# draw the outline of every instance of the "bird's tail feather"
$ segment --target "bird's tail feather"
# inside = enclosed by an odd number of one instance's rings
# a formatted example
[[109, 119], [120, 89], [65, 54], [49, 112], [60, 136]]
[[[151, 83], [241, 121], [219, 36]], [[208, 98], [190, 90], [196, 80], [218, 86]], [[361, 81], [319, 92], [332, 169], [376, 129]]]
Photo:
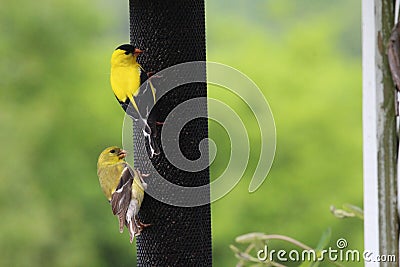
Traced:
[[119, 232], [122, 233], [123, 233], [124, 228], [125, 224], [125, 217], [123, 213], [122, 213], [118, 215], [119, 223]]

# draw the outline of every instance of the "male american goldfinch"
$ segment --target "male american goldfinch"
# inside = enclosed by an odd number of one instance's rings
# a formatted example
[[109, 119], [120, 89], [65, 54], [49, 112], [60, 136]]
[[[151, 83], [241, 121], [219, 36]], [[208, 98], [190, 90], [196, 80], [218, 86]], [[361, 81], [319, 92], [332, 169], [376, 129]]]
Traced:
[[125, 224], [130, 231], [130, 242], [132, 243], [135, 236], [139, 235], [144, 228], [148, 226], [148, 224], [143, 224], [137, 216], [144, 197], [144, 191], [147, 187], [147, 185], [143, 180], [143, 175], [137, 170], [132, 169], [125, 161], [125, 159], [127, 152], [116, 146], [112, 146], [105, 149], [99, 156], [97, 166], [97, 171], [101, 187], [106, 197], [111, 204], [113, 214], [119, 217], [119, 229], [122, 234]]
[[140, 86], [149, 78], [147, 73], [145, 73], [143, 69], [137, 61], [137, 58], [143, 51], [129, 44], [123, 44], [116, 48], [111, 57], [111, 75], [110, 79], [112, 89], [119, 103], [126, 113], [136, 120], [139, 120], [144, 135], [148, 141], [150, 149], [150, 156], [157, 155], [160, 153], [159, 149], [155, 142], [156, 130], [157, 130], [155, 120], [148, 120], [148, 116], [151, 109], [154, 105], [156, 101], [155, 89], [151, 82], [148, 83], [149, 87], [141, 90]]

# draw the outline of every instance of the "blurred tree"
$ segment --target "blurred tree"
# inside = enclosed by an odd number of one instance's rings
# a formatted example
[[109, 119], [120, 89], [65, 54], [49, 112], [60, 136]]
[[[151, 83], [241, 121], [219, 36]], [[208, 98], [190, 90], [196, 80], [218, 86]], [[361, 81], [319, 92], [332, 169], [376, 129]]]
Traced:
[[[215, 2], [208, 2], [208, 59], [228, 64], [249, 75], [263, 91], [273, 111], [277, 128], [277, 152], [270, 174], [258, 192], [251, 194], [246, 193], [255, 161], [260, 136], [249, 130], [253, 149], [247, 174], [238, 186], [224, 198], [213, 204], [214, 261], [216, 266], [234, 266], [236, 259], [227, 257], [232, 254], [227, 245], [238, 235], [252, 231], [285, 234], [307, 243], [317, 243], [321, 232], [328, 226], [332, 227], [332, 247], [335, 248], [335, 241], [340, 237], [348, 239], [349, 248], [363, 250], [363, 222], [353, 221], [337, 221], [329, 214], [329, 205], [348, 201], [362, 206], [362, 142], [361, 109], [360, 4], [354, 1], [341, 2], [309, 1], [253, 1], [249, 7], [242, 1], [236, 1], [242, 4], [240, 9], [230, 10], [229, 15], [217, 16], [224, 10]], [[224, 146], [217, 151], [222, 153], [210, 170], [214, 179], [225, 167], [220, 159], [229, 155]], [[255, 128], [249, 120], [252, 116], [244, 104], [237, 100], [233, 105], [248, 120], [244, 122], [250, 130]], [[218, 144], [225, 142], [217, 127], [211, 124], [210, 135]], [[230, 96], [210, 88], [209, 96], [232, 103]], [[362, 265], [358, 262], [345, 264], [352, 266]], [[338, 14], [342, 16], [350, 19], [337, 20]], [[244, 18], [251, 8], [251, 18]]]
[[100, 193], [95, 170], [97, 155], [105, 145], [120, 143], [122, 115], [118, 110], [109, 87], [108, 75], [109, 69], [109, 52], [115, 44], [116, 35], [106, 35], [115, 24], [117, 14], [102, 15], [103, 9], [94, 9], [97, 3], [74, 1], [45, 1], [26, 2], [23, 7], [16, 2], [3, 2], [0, 14], [0, 26], [3, 36], [0, 48], [1, 93], [0, 118], [2, 129], [0, 138], [3, 150], [7, 152], [1, 154], [0, 190], [1, 206], [0, 236], [1, 266], [111, 266], [117, 259], [120, 264], [130, 264], [134, 261], [133, 248], [122, 242], [124, 236], [120, 236], [107, 202]]

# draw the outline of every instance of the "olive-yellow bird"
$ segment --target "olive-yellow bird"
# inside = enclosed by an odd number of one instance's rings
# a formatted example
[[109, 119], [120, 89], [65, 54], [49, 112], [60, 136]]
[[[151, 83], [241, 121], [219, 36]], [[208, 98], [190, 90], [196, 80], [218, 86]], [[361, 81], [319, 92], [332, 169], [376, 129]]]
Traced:
[[138, 213], [144, 197], [144, 191], [147, 187], [147, 185], [143, 179], [143, 175], [137, 170], [132, 169], [125, 161], [125, 159], [127, 152], [116, 146], [106, 148], [100, 155], [97, 164], [97, 172], [100, 184], [104, 194], [111, 204], [113, 214], [119, 217], [119, 230], [122, 234], [125, 224], [129, 230], [130, 236], [130, 242], [132, 243], [135, 236], [139, 235], [144, 228], [149, 225], [141, 222], [138, 217]]
[[148, 120], [149, 113], [154, 105], [156, 101], [155, 89], [150, 80], [143, 90], [140, 86], [150, 77], [143, 69], [137, 61], [138, 57], [143, 51], [129, 44], [123, 44], [116, 48], [111, 57], [111, 73], [110, 80], [112, 89], [119, 103], [126, 113], [136, 120], [139, 120], [144, 135], [147, 139], [149, 143], [151, 157], [160, 153], [158, 147], [155, 142], [156, 130], [156, 122], [153, 120]]

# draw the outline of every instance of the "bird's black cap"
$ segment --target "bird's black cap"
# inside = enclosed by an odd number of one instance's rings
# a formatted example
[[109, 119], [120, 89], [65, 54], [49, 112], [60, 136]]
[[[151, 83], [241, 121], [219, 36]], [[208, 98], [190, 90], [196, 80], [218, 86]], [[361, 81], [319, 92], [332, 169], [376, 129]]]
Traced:
[[123, 50], [127, 52], [126, 54], [132, 53], [132, 55], [135, 51], [135, 47], [129, 44], [125, 44], [121, 45], [114, 50]]

